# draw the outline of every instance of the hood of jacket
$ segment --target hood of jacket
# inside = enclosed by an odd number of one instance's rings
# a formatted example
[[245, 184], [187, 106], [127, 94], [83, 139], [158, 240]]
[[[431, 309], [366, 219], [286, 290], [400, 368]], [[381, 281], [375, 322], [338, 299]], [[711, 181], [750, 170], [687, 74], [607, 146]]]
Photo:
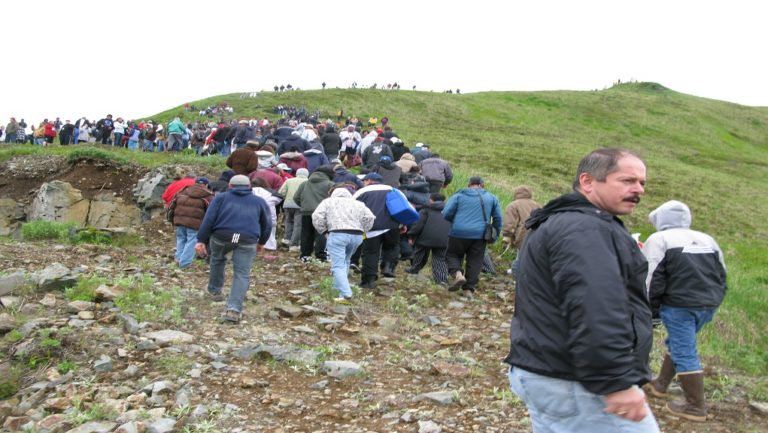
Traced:
[[574, 211], [591, 214], [596, 214], [605, 219], [614, 219], [618, 221], [623, 225], [620, 220], [609, 213], [600, 210], [587, 200], [585, 196], [578, 192], [574, 191], [554, 199], [548, 203], [542, 208], [534, 210], [529, 218], [525, 223], [526, 229], [535, 229], [547, 220], [551, 216], [557, 213]]
[[649, 214], [649, 220], [654, 227], [659, 231], [674, 228], [690, 228], [691, 222], [691, 215], [690, 210], [686, 204], [675, 200], [671, 200], [664, 203]]
[[301, 153], [292, 151], [288, 151], [290, 152], [286, 152], [281, 155], [280, 156], [281, 159], [296, 160], [300, 160], [303, 156]]
[[515, 200], [520, 199], [531, 199], [533, 194], [532, 190], [529, 186], [523, 185], [521, 185], [514, 190], [514, 198]]
[[352, 198], [352, 194], [347, 189], [342, 187], [343, 188], [335, 188], [331, 194], [331, 197]]
[[315, 171], [309, 176], [308, 181], [314, 183], [326, 182], [331, 180], [326, 173], [319, 171]]

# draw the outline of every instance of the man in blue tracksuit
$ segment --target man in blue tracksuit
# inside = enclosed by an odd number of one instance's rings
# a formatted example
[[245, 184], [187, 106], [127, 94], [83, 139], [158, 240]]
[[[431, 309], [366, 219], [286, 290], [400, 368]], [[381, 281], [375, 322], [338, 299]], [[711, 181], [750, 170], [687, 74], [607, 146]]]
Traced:
[[[233, 281], [222, 320], [235, 323], [240, 321], [243, 304], [249, 284], [250, 271], [256, 254], [269, 239], [272, 227], [271, 214], [268, 206], [263, 199], [254, 195], [251, 189], [251, 183], [247, 176], [237, 175], [230, 178], [228, 191], [216, 195], [207, 210], [197, 235], [198, 241], [195, 248], [199, 255], [211, 254], [208, 291], [214, 301], [223, 301], [224, 272], [226, 261], [225, 255], [232, 251]], [[205, 247], [210, 241], [210, 253]]]

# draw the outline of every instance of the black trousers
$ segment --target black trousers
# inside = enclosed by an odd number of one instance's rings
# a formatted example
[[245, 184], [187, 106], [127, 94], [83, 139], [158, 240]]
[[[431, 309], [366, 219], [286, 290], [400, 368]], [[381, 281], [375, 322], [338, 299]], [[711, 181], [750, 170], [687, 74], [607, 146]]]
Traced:
[[450, 275], [452, 275], [457, 271], [461, 271], [464, 269], [463, 264], [466, 256], [466, 270], [464, 273], [467, 281], [463, 289], [475, 290], [479, 280], [479, 276], [482, 269], [486, 246], [486, 241], [478, 239], [466, 239], [449, 237], [448, 247], [446, 253], [446, 261]]
[[361, 283], [366, 283], [376, 281], [378, 277], [378, 270], [380, 261], [382, 268], [390, 266], [393, 272], [398, 262], [399, 256], [399, 244], [400, 234], [398, 229], [392, 229], [380, 235], [373, 238], [367, 238], [363, 241], [361, 249], [362, 267]]
[[445, 259], [446, 248], [428, 247], [416, 245], [414, 251], [411, 267], [406, 272], [417, 273], [427, 264], [431, 252], [431, 267], [433, 280], [437, 283], [447, 283], [449, 275]]
[[437, 180], [428, 180], [428, 182], [430, 186], [430, 194], [436, 193], [440, 193], [443, 186], [444, 182]]
[[315, 257], [321, 260], [326, 260], [327, 256], [325, 252], [326, 242], [325, 237], [317, 233], [312, 222], [312, 218], [311, 214], [301, 214], [301, 241], [300, 245], [301, 257], [311, 257], [314, 251]]

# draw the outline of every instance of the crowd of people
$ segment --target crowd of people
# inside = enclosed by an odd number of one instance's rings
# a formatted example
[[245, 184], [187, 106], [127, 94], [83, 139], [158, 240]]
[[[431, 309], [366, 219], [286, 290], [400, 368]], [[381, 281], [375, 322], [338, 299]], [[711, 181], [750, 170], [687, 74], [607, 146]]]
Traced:
[[[455, 179], [450, 164], [426, 142], [408, 147], [385, 118], [370, 118], [367, 132], [358, 118], [349, 116], [345, 122], [317, 121], [316, 117], [270, 120], [263, 118], [206, 126], [204, 135], [188, 134], [179, 118], [167, 124], [163, 151], [193, 146], [199, 154], [223, 154], [228, 168], [214, 181], [191, 174], [170, 184], [162, 197], [176, 231], [176, 262], [183, 269], [193, 265], [195, 255], [209, 258], [208, 293], [213, 301], [226, 301], [222, 321], [239, 323], [256, 254], [270, 261], [278, 248], [285, 248], [301, 262], [329, 262], [338, 303], [351, 303], [354, 295], [349, 275], [360, 275], [355, 285], [361, 290], [377, 290], [379, 279], [396, 277], [399, 263], [408, 262], [404, 273], [417, 274], [430, 263], [433, 283], [471, 299], [481, 287], [480, 272], [494, 270], [486, 249], [499, 238], [518, 253], [510, 268], [517, 286], [508, 362], [510, 388], [527, 404], [534, 432], [659, 432], [659, 427], [647, 403], [646, 390], [655, 397], [666, 398], [669, 385], [676, 376], [684, 397], [666, 404], [670, 414], [699, 422], [707, 419], [703, 370], [696, 348], [696, 335], [713, 317], [726, 292], [726, 269], [722, 252], [713, 237], [690, 229], [691, 209], [674, 199], [661, 205], [648, 216], [657, 231], [642, 245], [632, 238], [618, 216], [632, 214], [645, 191], [646, 167], [638, 155], [624, 149], [598, 149], [581, 159], [571, 192], [539, 206], [530, 187], [519, 185], [505, 210], [495, 195], [485, 189], [485, 179], [475, 176], [449, 197], [445, 193]], [[103, 143], [127, 140], [129, 148], [136, 148], [135, 129], [161, 129], [162, 125], [126, 123], [109, 115], [94, 124]], [[659, 374], [652, 379], [649, 361], [655, 317], [667, 328], [666, 351]], [[407, 202], [419, 215], [408, 223], [392, 210], [396, 202]], [[25, 127], [13, 119], [5, 129], [6, 141], [18, 141]], [[231, 287], [225, 296], [224, 269], [228, 261], [234, 266]], [[81, 119], [69, 129], [74, 137], [91, 122]], [[57, 130], [63, 136], [67, 121]]]

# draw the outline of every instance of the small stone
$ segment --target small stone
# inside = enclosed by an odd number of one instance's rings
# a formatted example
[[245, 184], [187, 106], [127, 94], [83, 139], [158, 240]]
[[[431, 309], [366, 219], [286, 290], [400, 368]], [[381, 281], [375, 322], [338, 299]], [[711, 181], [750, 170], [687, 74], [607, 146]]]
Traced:
[[439, 391], [438, 392], [434, 392], [422, 394], [414, 398], [416, 402], [428, 400], [442, 405], [447, 405], [453, 403], [454, 396], [452, 391]]
[[325, 361], [320, 369], [329, 376], [339, 379], [364, 373], [364, 369], [357, 363], [350, 361]]
[[418, 433], [441, 433], [442, 429], [439, 425], [432, 421], [418, 421], [419, 428]]
[[99, 359], [94, 362], [94, 370], [97, 372], [108, 372], [112, 370], [113, 366], [112, 361], [110, 357], [106, 355], [102, 355]]
[[49, 308], [55, 307], [57, 300], [55, 296], [51, 293], [48, 293], [38, 302], [42, 305]]
[[78, 318], [82, 320], [92, 320], [96, 317], [93, 311], [80, 311], [78, 314]]

